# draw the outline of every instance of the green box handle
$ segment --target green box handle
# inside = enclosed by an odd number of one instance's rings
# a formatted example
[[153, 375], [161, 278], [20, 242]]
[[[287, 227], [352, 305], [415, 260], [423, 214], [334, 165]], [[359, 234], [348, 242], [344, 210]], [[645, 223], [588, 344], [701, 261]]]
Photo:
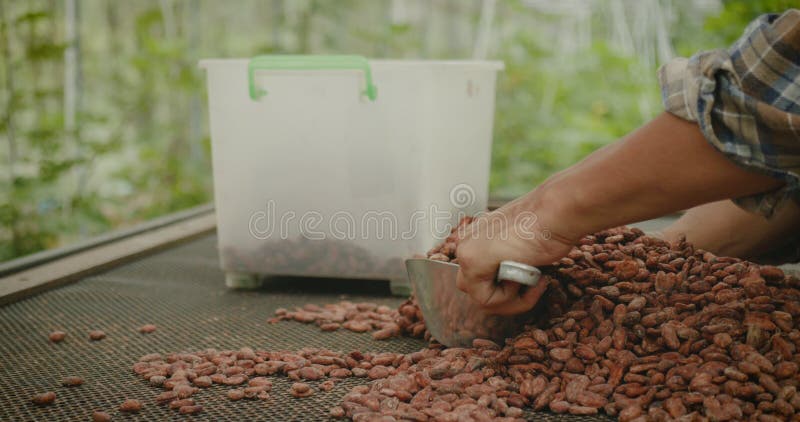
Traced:
[[373, 82], [371, 70], [369, 63], [365, 57], [354, 55], [263, 55], [254, 57], [250, 60], [248, 68], [249, 93], [252, 100], [257, 100], [267, 94], [266, 90], [256, 87], [255, 80], [255, 72], [259, 70], [342, 70], [350, 69], [361, 70], [365, 73], [366, 87], [364, 94], [373, 102], [377, 96], [377, 89]]

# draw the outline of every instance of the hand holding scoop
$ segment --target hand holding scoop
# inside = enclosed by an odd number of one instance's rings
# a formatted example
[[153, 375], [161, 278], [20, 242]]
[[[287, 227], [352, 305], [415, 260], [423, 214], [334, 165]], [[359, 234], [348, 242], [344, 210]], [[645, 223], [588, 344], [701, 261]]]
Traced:
[[[456, 278], [459, 268], [457, 264], [420, 258], [406, 260], [406, 268], [419, 305], [424, 317], [426, 326], [436, 340], [449, 347], [472, 347], [472, 340], [477, 338], [490, 339], [500, 344], [506, 338], [517, 334], [529, 317], [529, 313], [513, 316], [490, 315], [468, 296], [456, 287]], [[535, 286], [539, 281], [542, 272], [536, 267], [512, 261], [502, 261], [499, 267], [496, 282], [507, 281], [519, 283], [531, 287]]]

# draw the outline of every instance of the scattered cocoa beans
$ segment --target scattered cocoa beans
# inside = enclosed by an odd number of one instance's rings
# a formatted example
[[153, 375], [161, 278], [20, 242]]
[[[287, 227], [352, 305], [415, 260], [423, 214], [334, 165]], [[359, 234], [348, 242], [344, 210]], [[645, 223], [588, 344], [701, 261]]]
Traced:
[[[437, 347], [407, 355], [395, 353], [363, 353], [359, 352], [343, 353], [322, 349], [307, 348], [294, 352], [255, 351], [255, 360], [261, 361], [262, 371], [288, 376], [297, 375], [304, 367], [321, 371], [328, 379], [319, 384], [319, 391], [328, 391], [335, 386], [333, 374], [342, 377], [356, 376], [362, 370], [365, 377], [370, 371], [375, 379], [369, 386], [356, 387], [351, 393], [368, 394], [366, 409], [371, 409], [384, 400], [392, 407], [397, 399], [398, 409], [396, 416], [405, 415], [412, 418], [424, 419], [422, 411], [407, 404], [423, 390], [422, 394], [429, 394], [431, 384], [438, 386], [434, 396], [440, 395], [445, 399], [458, 398], [465, 387], [473, 395], [473, 389], [484, 388], [487, 398], [494, 392], [504, 397], [497, 406], [502, 409], [502, 414], [512, 418], [520, 416], [527, 399], [518, 393], [507, 390], [511, 385], [501, 377], [495, 376], [487, 363], [499, 351], [489, 343], [477, 343], [487, 347], [483, 349], [459, 349], [443, 350]], [[158, 371], [162, 368], [173, 371], [168, 380], [179, 379], [213, 363], [215, 371], [223, 372], [239, 362], [237, 351], [206, 350], [194, 353], [174, 353], [156, 359], [148, 357], [135, 364], [137, 372], [144, 378], [153, 371]], [[235, 392], [235, 398], [252, 398], [258, 389], [268, 390], [273, 386], [270, 380], [256, 373], [254, 365], [252, 376], [247, 382], [248, 387]], [[359, 411], [354, 406], [362, 406], [359, 396], [347, 395], [342, 407], [345, 417]], [[310, 385], [299, 382], [293, 385], [289, 393], [296, 397], [307, 397], [315, 393]], [[175, 391], [167, 391], [155, 398], [159, 402], [168, 402], [177, 398]], [[269, 398], [267, 391], [259, 391], [255, 397], [264, 400]], [[432, 368], [432, 377], [427, 376], [428, 368]], [[495, 410], [491, 410], [483, 416], [494, 414]], [[223, 374], [215, 372], [210, 378]], [[267, 371], [267, 367], [275, 369]]]
[[66, 336], [66, 333], [62, 331], [53, 331], [48, 335], [49, 341], [54, 343], [58, 343], [64, 340]]
[[56, 398], [56, 394], [53, 392], [46, 392], [44, 393], [40, 393], [33, 396], [31, 400], [34, 404], [42, 406], [49, 405], [55, 402]]
[[134, 399], [127, 399], [120, 405], [119, 409], [121, 412], [132, 413], [137, 413], [141, 410], [142, 406], [141, 401]]
[[282, 308], [275, 311], [275, 316], [270, 322], [276, 322], [288, 320], [304, 323], [314, 323], [323, 331], [330, 332], [342, 328], [355, 332], [362, 333], [372, 331], [372, 337], [377, 340], [383, 340], [402, 335], [417, 337], [423, 337], [426, 331], [421, 313], [411, 301], [407, 301], [404, 305], [409, 305], [395, 310], [388, 307], [366, 302], [358, 303], [343, 301], [338, 303], [328, 304], [322, 306], [311, 304], [295, 308], [293, 312]]
[[[788, 420], [800, 413], [800, 352], [800, 281], [775, 267], [759, 266], [739, 259], [714, 256], [682, 240], [673, 245], [645, 235], [637, 229], [615, 228], [582, 238], [566, 257], [544, 271], [543, 279], [549, 286], [522, 332], [500, 344], [479, 338], [470, 348], [445, 348], [428, 336], [420, 310], [411, 298], [395, 310], [369, 303], [343, 302], [277, 310], [275, 319], [317, 324], [324, 331], [342, 328], [357, 332], [372, 331], [374, 337], [404, 335], [431, 339], [429, 347], [410, 354], [353, 352], [344, 353], [310, 347], [293, 352], [246, 349], [220, 351], [214, 350], [143, 357], [132, 369], [145, 380], [154, 375], [168, 377], [162, 387], [173, 388], [205, 375], [212, 384], [262, 386], [264, 376], [281, 375], [296, 380], [321, 381], [319, 391], [328, 391], [336, 378], [367, 377], [370, 383], [352, 388], [330, 412], [331, 417], [361, 419], [460, 420], [520, 419], [525, 408], [581, 415], [604, 413], [631, 421], [680, 419], [743, 420]], [[452, 236], [428, 254], [443, 260], [456, 261], [457, 238]], [[310, 385], [296, 381], [289, 391], [295, 398], [315, 394]], [[242, 391], [242, 397], [268, 395], [267, 391]]]

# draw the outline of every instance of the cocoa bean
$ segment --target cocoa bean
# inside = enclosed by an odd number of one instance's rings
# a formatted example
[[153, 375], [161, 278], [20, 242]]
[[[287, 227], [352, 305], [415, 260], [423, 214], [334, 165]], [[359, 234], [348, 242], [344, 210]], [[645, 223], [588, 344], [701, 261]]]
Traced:
[[642, 407], [635, 405], [630, 406], [626, 407], [618, 414], [618, 418], [620, 422], [628, 422], [632, 421], [642, 415]]
[[199, 413], [203, 411], [203, 406], [201, 405], [186, 405], [188, 406], [183, 406], [179, 408], [179, 413], [184, 414], [195, 414]]
[[195, 378], [192, 382], [194, 385], [200, 388], [207, 388], [211, 386], [212, 386], [213, 382], [209, 376], [202, 376]]
[[82, 385], [84, 381], [81, 377], [75, 376], [70, 376], [63, 378], [62, 383], [63, 386], [70, 387], [74, 387]]
[[333, 380], [328, 380], [321, 383], [320, 384], [320, 390], [324, 391], [328, 391], [332, 390], [335, 386], [335, 384]]
[[142, 406], [141, 401], [134, 399], [127, 399], [120, 405], [119, 409], [121, 412], [132, 413], [137, 413], [141, 410]]
[[46, 392], [44, 393], [40, 393], [33, 396], [31, 400], [35, 404], [42, 406], [49, 405], [55, 402], [56, 398], [56, 394], [53, 392]]
[[371, 379], [375, 380], [376, 379], [386, 378], [389, 374], [388, 368], [384, 366], [379, 365], [372, 368], [367, 372], [367, 376]]
[[309, 396], [313, 395], [313, 391], [308, 384], [297, 382], [299, 383], [292, 384], [290, 391], [291, 395], [297, 398], [309, 397]]
[[171, 401], [177, 398], [177, 394], [173, 391], [169, 390], [171, 391], [166, 391], [161, 393], [156, 397], [156, 401], [159, 403], [166, 403]]
[[94, 411], [92, 415], [92, 421], [95, 422], [110, 422], [112, 419], [111, 415], [106, 412], [100, 411]]
[[335, 406], [330, 409], [329, 413], [331, 417], [339, 419], [345, 417], [345, 410], [340, 406]]
[[549, 355], [551, 358], [557, 361], [564, 362], [573, 356], [572, 350], [567, 348], [555, 348], [550, 350]]
[[195, 403], [193, 399], [189, 398], [185, 399], [180, 399], [174, 400], [169, 403], [169, 408], [172, 409], [179, 409], [184, 406], [193, 406]]
[[90, 340], [94, 341], [98, 341], [103, 339], [106, 337], [106, 333], [100, 330], [93, 330], [89, 332], [89, 336]]
[[244, 389], [238, 388], [237, 389], [233, 389], [228, 391], [226, 394], [229, 399], [233, 401], [241, 400], [245, 397], [245, 393]]
[[62, 331], [52, 331], [48, 336], [49, 341], [54, 343], [58, 343], [64, 340], [66, 336], [66, 333]]

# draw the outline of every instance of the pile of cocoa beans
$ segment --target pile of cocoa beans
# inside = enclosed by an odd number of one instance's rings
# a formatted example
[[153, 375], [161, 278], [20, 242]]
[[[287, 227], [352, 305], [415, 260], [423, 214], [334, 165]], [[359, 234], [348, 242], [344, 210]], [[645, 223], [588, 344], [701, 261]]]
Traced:
[[[487, 340], [475, 340], [472, 348], [445, 348], [432, 339], [428, 347], [412, 354], [341, 352], [318, 349], [282, 352], [247, 349], [147, 356], [133, 366], [136, 373], [152, 382], [154, 376], [167, 391], [160, 400], [175, 400], [213, 383], [238, 387], [270, 375], [285, 375], [299, 382], [326, 380], [321, 385], [347, 377], [369, 378], [371, 383], [353, 388], [330, 414], [355, 420], [520, 420], [524, 409], [588, 415], [604, 412], [625, 421], [674, 420], [738, 420], [783, 421], [800, 415], [799, 356], [800, 281], [771, 266], [763, 266], [698, 250], [684, 240], [674, 245], [646, 236], [639, 229], [615, 228], [584, 237], [568, 256], [546, 269], [542, 281], [550, 285], [522, 333], [500, 345]], [[368, 304], [342, 303], [278, 311], [276, 319], [315, 323], [324, 330], [339, 326], [356, 331], [388, 332], [392, 335], [427, 336], [419, 310], [411, 300], [395, 311]], [[454, 260], [457, 240], [454, 236], [427, 254], [441, 260]], [[299, 398], [319, 393], [311, 384], [294, 385], [290, 393]], [[257, 399], [265, 389], [249, 395]]]
[[[789, 420], [800, 408], [798, 363], [800, 358], [795, 352], [800, 343], [797, 320], [800, 316], [800, 282], [774, 266], [759, 266], [736, 258], [718, 257], [682, 241], [675, 245], [645, 235], [639, 229], [617, 228], [584, 237], [568, 255], [546, 271], [549, 287], [530, 326], [516, 338], [508, 340], [496, 362], [535, 410], [546, 409], [556, 412], [593, 413], [585, 408], [600, 409], [623, 420], [664, 420], [704, 416], [712, 420]], [[455, 258], [451, 245], [445, 259]], [[431, 255], [444, 252], [434, 249]]]

